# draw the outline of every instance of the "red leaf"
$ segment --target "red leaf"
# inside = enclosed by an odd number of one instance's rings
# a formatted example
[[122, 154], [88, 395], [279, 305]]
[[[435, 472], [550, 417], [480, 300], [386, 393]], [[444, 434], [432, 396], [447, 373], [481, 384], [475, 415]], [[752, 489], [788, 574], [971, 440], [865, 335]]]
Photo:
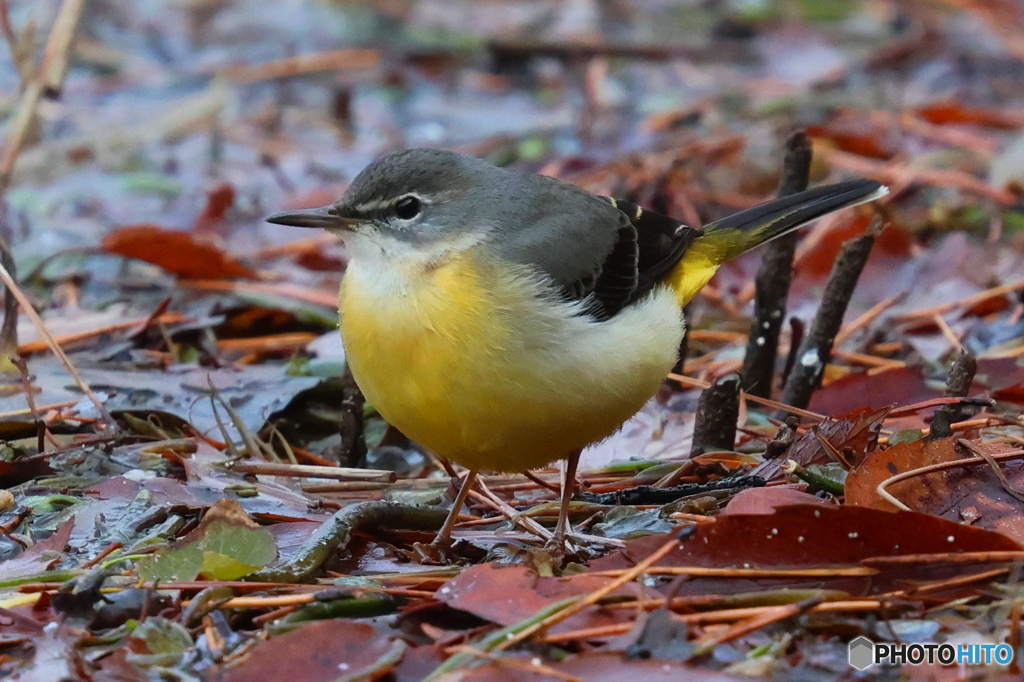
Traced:
[[221, 183], [208, 191], [206, 205], [197, 218], [194, 227], [194, 232], [198, 234], [205, 234], [213, 231], [215, 227], [224, 220], [227, 210], [233, 205], [235, 197], [235, 190], [229, 183]]
[[[606, 578], [581, 574], [565, 578], [540, 578], [532, 571], [524, 567], [497, 567], [492, 564], [482, 564], [468, 567], [438, 590], [435, 596], [450, 606], [504, 626], [518, 622], [550, 604], [570, 596], [587, 594], [606, 585]], [[629, 619], [627, 614], [609, 611], [593, 612], [588, 611], [576, 615], [554, 627], [554, 632], [607, 625]], [[634, 583], [623, 587], [612, 594], [640, 596], [641, 588]]]
[[101, 247], [107, 252], [152, 263], [183, 279], [258, 279], [257, 273], [235, 260], [213, 244], [197, 239], [189, 232], [165, 229], [153, 224], [144, 223], [122, 227], [111, 232], [102, 240]]
[[968, 107], [956, 101], [948, 101], [933, 104], [922, 107], [917, 110], [917, 115], [933, 124], [973, 124], [984, 127], [1005, 130], [1015, 130], [1021, 127], [1021, 121], [1013, 116], [1009, 116], [998, 111], [973, 107]]
[[768, 487], [743, 489], [731, 499], [721, 514], [772, 514], [779, 507], [801, 504], [812, 504], [832, 506], [834, 503], [788, 486], [774, 486]]
[[[211, 677], [228, 682], [276, 682], [299, 679], [305, 682], [327, 682], [348, 677], [374, 664], [394, 647], [394, 639], [378, 634], [371, 625], [339, 619], [331, 619], [301, 626], [294, 630], [258, 644], [240, 664]], [[384, 677], [389, 671], [382, 670], [366, 675], [365, 679]]]
[[75, 524], [75, 518], [73, 517], [59, 526], [51, 536], [31, 546], [14, 558], [0, 563], [0, 579], [21, 578], [48, 570], [60, 559], [57, 553], [63, 553], [66, 548]]
[[815, 393], [808, 409], [823, 414], [837, 414], [866, 406], [875, 407], [886, 405], [908, 405], [938, 397], [942, 394], [924, 383], [921, 367], [901, 367], [870, 374], [863, 372], [851, 373], [824, 386]]
[[884, 144], [876, 133], [855, 131], [852, 127], [837, 122], [827, 126], [814, 125], [806, 128], [807, 134], [812, 137], [827, 140], [839, 149], [862, 156], [880, 159], [891, 159], [894, 155], [892, 148]]

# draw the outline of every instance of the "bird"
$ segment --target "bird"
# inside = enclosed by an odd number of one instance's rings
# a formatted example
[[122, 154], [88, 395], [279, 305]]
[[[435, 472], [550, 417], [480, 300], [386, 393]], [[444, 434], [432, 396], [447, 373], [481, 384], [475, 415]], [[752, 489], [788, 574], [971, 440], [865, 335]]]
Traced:
[[677, 360], [685, 323], [682, 310], [727, 260], [834, 211], [875, 200], [889, 191], [877, 181], [861, 179], [821, 186], [773, 200], [697, 228], [630, 202], [596, 195], [560, 179], [493, 165], [478, 158], [440, 149], [412, 148], [388, 153], [362, 169], [337, 201], [325, 207], [277, 213], [265, 219], [272, 224], [325, 229], [343, 240], [349, 257], [338, 296], [340, 329], [349, 369], [367, 399], [385, 420], [420, 445], [468, 470], [434, 545], [447, 549], [460, 511], [479, 472], [525, 472], [565, 458], [559, 519], [548, 546], [561, 553], [567, 546], [569, 504], [581, 449], [613, 434], [653, 396]]

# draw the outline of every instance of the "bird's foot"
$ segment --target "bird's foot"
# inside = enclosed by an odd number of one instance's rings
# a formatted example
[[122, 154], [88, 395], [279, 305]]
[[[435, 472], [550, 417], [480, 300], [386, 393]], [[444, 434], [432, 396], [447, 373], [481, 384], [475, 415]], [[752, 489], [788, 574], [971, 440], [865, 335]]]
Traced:
[[573, 539], [566, 534], [560, 537], [557, 534], [544, 544], [540, 552], [549, 557], [552, 567], [557, 570], [564, 568], [567, 564], [573, 561], [578, 561], [585, 553], [582, 547], [577, 544]]
[[437, 539], [433, 542], [429, 543], [414, 542], [412, 547], [415, 559], [418, 563], [426, 565], [448, 565], [455, 562], [456, 557], [452, 549], [452, 543], [450, 540], [438, 542], [441, 539]]

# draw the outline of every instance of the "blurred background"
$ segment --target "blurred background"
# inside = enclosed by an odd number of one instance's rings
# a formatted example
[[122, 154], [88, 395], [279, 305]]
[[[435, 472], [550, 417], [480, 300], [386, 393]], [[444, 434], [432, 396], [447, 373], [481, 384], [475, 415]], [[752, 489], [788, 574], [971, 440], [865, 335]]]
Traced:
[[[812, 183], [868, 175], [893, 186], [886, 210], [893, 226], [879, 240], [853, 302], [848, 320], [902, 292], [854, 336], [829, 370], [826, 383], [853, 376], [868, 383], [831, 404], [819, 394], [813, 407], [831, 414], [870, 399], [927, 397], [954, 346], [944, 325], [977, 355], [1017, 348], [1024, 331], [1011, 300], [987, 318], [927, 319], [893, 329], [893, 318], [1020, 278], [1024, 149], [1024, 7], [1011, 0], [384, 0], [380, 1], [258, 0], [5, 0], [0, 6], [7, 49], [0, 49], [0, 120], [8, 140], [3, 163], [3, 226], [20, 272], [57, 333], [71, 334], [169, 309], [188, 317], [165, 323], [162, 334], [92, 355], [126, 361], [222, 363], [340, 358], [332, 302], [345, 254], [331, 239], [262, 222], [268, 213], [329, 203], [356, 173], [380, 153], [406, 146], [440, 146], [571, 180], [593, 191], [620, 196], [698, 224], [767, 199], [778, 185], [786, 137], [806, 128], [816, 146]], [[741, 361], [756, 253], [725, 269], [693, 309], [689, 373], [709, 380], [735, 368]], [[865, 227], [848, 216], [822, 222], [801, 245], [789, 314], [808, 319], [840, 242]], [[76, 4], [81, 16], [66, 56], [68, 75], [43, 89], [12, 160], [10, 142], [57, 14]], [[871, 375], [909, 365], [920, 369], [898, 381], [870, 384]], [[659, 433], [673, 420], [659, 416], [646, 426]], [[286, 333], [301, 334], [276, 344], [265, 338]], [[907, 395], [877, 394], [906, 384]]]
[[[236, 192], [227, 222], [244, 223], [253, 243], [278, 239], [283, 230], [258, 224], [263, 214], [302, 201], [307, 193], [333, 197], [362, 166], [384, 151], [405, 146], [438, 146], [468, 151], [494, 160], [565, 175], [652, 152], [682, 166], [692, 211], [704, 219], [772, 192], [781, 164], [782, 141], [795, 127], [810, 126], [819, 143], [866, 158], [865, 169], [880, 161], [908, 158], [923, 167], [961, 169], [999, 187], [1021, 171], [1020, 157], [1001, 158], [1021, 120], [1024, 41], [1019, 2], [952, 0], [830, 2], [826, 0], [387, 0], [379, 2], [290, 0], [269, 3], [252, 0], [87, 0], [65, 84], [57, 99], [44, 101], [7, 196], [21, 256], [97, 239], [114, 226], [148, 220], [186, 228], [201, 209], [212, 186], [226, 181]], [[60, 4], [57, 0], [8, 0], [10, 50], [0, 50], [0, 113], [9, 119], [16, 105], [20, 78], [28, 77]], [[961, 208], [959, 199], [938, 197], [931, 214], [912, 219], [942, 229], [943, 207]], [[593, 179], [607, 191], [635, 189], [649, 177]]]

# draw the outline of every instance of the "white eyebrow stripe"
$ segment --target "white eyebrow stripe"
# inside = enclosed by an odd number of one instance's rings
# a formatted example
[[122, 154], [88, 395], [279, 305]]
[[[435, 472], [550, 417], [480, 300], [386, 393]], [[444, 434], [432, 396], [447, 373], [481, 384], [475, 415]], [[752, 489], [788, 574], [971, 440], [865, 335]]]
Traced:
[[365, 213], [374, 211], [389, 207], [394, 202], [391, 200], [374, 200], [352, 206], [352, 210], [359, 213]]
[[416, 192], [406, 192], [388, 199], [372, 200], [352, 206], [352, 210], [358, 213], [366, 213], [384, 209], [390, 208], [399, 200], [406, 197], [413, 197], [425, 204], [433, 204], [432, 200], [424, 197]]

